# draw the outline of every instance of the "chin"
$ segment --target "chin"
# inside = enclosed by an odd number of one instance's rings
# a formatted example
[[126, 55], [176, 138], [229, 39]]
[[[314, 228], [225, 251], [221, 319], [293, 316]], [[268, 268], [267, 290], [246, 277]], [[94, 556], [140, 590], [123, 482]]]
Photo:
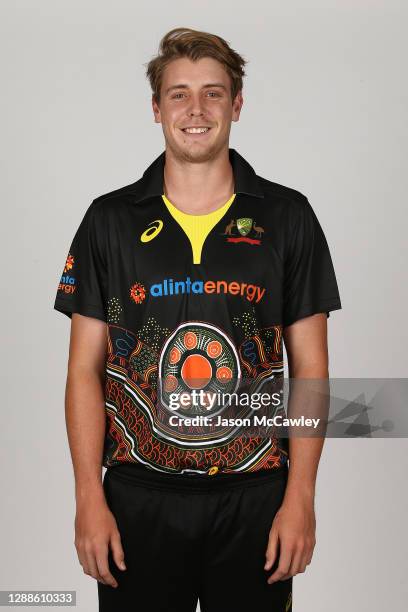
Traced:
[[211, 159], [214, 157], [214, 152], [212, 147], [208, 147], [203, 150], [189, 150], [183, 151], [183, 156], [185, 160], [194, 163], [202, 163]]
[[186, 161], [193, 163], [202, 163], [210, 160], [214, 158], [222, 147], [224, 145], [220, 143], [208, 143], [207, 145], [191, 146], [176, 146], [177, 156]]

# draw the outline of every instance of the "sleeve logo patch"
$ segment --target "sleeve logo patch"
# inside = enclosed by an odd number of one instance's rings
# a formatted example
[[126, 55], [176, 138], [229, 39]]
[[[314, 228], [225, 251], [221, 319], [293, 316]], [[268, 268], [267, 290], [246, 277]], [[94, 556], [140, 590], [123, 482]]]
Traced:
[[62, 276], [61, 277], [60, 282], [57, 290], [67, 294], [73, 294], [76, 287], [75, 283], [76, 283], [75, 277], [67, 273], [72, 270], [74, 266], [74, 258], [70, 252], [67, 257]]
[[66, 273], [73, 268], [74, 264], [74, 258], [70, 253], [67, 257], [64, 269], [64, 273]]

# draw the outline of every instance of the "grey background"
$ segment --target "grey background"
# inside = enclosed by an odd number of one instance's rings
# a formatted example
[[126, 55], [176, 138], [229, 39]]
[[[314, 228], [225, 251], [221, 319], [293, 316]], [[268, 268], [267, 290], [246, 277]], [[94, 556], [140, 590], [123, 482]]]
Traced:
[[[249, 60], [241, 120], [232, 126], [231, 144], [265, 177], [302, 191], [309, 199], [323, 227], [331, 249], [344, 308], [329, 318], [330, 374], [339, 377], [407, 377], [406, 340], [406, 228], [407, 158], [406, 3], [393, 1], [332, 0], [300, 2], [166, 2], [42, 0], [38, 1], [1, 1], [2, 134], [2, 179], [0, 184], [2, 209], [2, 386], [1, 469], [2, 481], [1, 528], [1, 589], [75, 589], [80, 612], [97, 610], [96, 581], [82, 573], [73, 543], [74, 500], [73, 477], [66, 436], [63, 404], [70, 320], [51, 309], [68, 247], [87, 206], [94, 197], [138, 179], [142, 171], [163, 149], [161, 126], [154, 124], [143, 64], [155, 54], [160, 37], [172, 27], [189, 26], [220, 34]], [[401, 610], [407, 599], [406, 562], [407, 537], [406, 440], [331, 440], [326, 441], [317, 482], [317, 543], [311, 566], [294, 580], [294, 611]]]

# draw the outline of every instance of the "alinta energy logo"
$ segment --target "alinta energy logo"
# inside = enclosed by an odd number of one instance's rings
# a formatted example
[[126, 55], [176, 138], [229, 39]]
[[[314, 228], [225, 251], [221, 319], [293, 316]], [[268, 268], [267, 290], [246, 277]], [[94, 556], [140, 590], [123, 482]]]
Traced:
[[215, 280], [192, 280], [189, 276], [182, 280], [176, 280], [172, 278], [168, 278], [164, 279], [160, 282], [152, 284], [146, 289], [142, 283], [136, 282], [130, 287], [130, 298], [137, 304], [141, 304], [145, 299], [147, 293], [154, 298], [158, 298], [190, 294], [196, 295], [205, 294], [228, 294], [234, 296], [242, 296], [250, 302], [259, 303], [264, 296], [266, 289], [255, 284], [241, 282], [237, 281]]
[[[265, 231], [263, 227], [257, 224], [256, 221], [251, 218], [240, 218], [236, 220], [233, 219], [226, 225], [225, 230], [221, 235], [227, 235], [227, 242], [234, 243], [246, 242], [252, 245], [260, 245], [261, 241], [260, 239], [263, 235]], [[234, 235], [234, 227], [238, 230], [239, 234], [238, 236]], [[253, 237], [247, 236], [252, 232], [256, 235]]]
[[61, 279], [58, 287], [58, 291], [62, 291], [64, 293], [69, 294], [73, 294], [76, 288], [75, 281], [75, 277], [70, 275], [70, 273], [74, 266], [74, 257], [70, 254], [68, 254]]
[[131, 286], [130, 291], [130, 297], [136, 304], [140, 304], [141, 303], [145, 300], [146, 294], [146, 290], [143, 284], [137, 282]]

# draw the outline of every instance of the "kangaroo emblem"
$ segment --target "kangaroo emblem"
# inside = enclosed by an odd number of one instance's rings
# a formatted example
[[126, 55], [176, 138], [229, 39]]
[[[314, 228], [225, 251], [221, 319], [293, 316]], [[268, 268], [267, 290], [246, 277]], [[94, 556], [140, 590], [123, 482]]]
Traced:
[[236, 226], [236, 224], [234, 220], [232, 219], [229, 224], [225, 227], [225, 232], [221, 235], [232, 235], [232, 228]]
[[[265, 232], [265, 229], [261, 226], [256, 226], [256, 221], [249, 217], [241, 217], [235, 220], [233, 218], [225, 227], [225, 231], [219, 235], [227, 236], [226, 242], [231, 243], [246, 243], [252, 245], [261, 245], [261, 238]], [[236, 227], [239, 233], [238, 236], [231, 231]], [[250, 237], [251, 231], [255, 231], [255, 237]]]

